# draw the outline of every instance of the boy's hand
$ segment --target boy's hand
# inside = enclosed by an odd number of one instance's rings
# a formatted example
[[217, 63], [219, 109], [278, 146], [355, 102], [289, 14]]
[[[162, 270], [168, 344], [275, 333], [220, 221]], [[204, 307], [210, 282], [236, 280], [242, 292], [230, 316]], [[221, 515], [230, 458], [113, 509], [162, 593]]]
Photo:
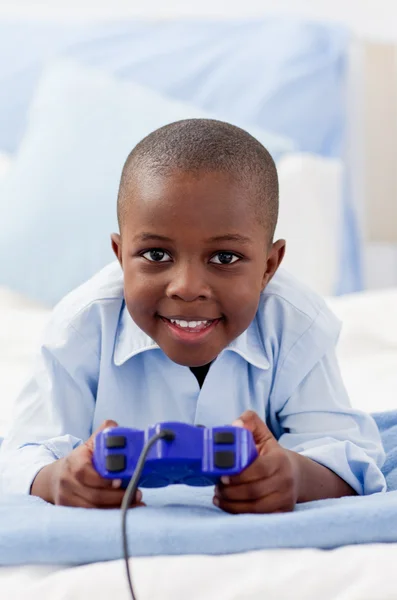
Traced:
[[[94, 439], [98, 432], [108, 427], [114, 427], [118, 424], [109, 420], [104, 422], [98, 430], [83, 444], [79, 446], [68, 455], [43, 468], [37, 475], [32, 485], [31, 494], [39, 496], [50, 502], [59, 505], [72, 506], [88, 508], [119, 508], [124, 495], [124, 490], [120, 489], [121, 480], [110, 480], [102, 478], [94, 468], [92, 462], [94, 447]], [[135, 497], [133, 505], [138, 506], [143, 506], [142, 500], [142, 492], [138, 490]]]
[[214, 503], [222, 509], [231, 513], [263, 513], [284, 512], [293, 510], [298, 498], [298, 467], [294, 458], [294, 453], [287, 450], [280, 446], [266, 425], [254, 411], [247, 411], [233, 424], [244, 427], [252, 432], [259, 456], [254, 462], [238, 475], [227, 478], [222, 478], [220, 484], [215, 487]]

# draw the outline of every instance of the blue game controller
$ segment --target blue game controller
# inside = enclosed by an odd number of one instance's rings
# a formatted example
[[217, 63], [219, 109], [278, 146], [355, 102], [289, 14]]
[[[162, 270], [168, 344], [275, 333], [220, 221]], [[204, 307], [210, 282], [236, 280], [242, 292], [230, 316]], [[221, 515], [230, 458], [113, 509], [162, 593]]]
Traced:
[[243, 470], [258, 456], [251, 432], [243, 428], [228, 426], [209, 428], [194, 426], [178, 422], [163, 422], [143, 430], [118, 427], [105, 429], [96, 435], [93, 460], [94, 467], [101, 476], [108, 479], [122, 479], [124, 488], [134, 473], [140, 455], [147, 441], [163, 430], [172, 431], [176, 437], [171, 441], [161, 439], [155, 442], [148, 454], [139, 482], [139, 487], [154, 488], [167, 486], [171, 484], [183, 484], [191, 486], [207, 486], [216, 484], [221, 476], [238, 474]]

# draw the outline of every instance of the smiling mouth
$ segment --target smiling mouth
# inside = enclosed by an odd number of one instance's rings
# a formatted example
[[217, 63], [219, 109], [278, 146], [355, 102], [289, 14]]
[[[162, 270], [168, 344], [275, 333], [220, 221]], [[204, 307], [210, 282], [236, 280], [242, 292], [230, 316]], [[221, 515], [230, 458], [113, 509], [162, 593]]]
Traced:
[[220, 319], [201, 319], [197, 318], [188, 320], [186, 319], [160, 317], [164, 320], [173, 325], [186, 331], [201, 331], [207, 328], [212, 325], [214, 321], [218, 321]]
[[183, 333], [190, 334], [199, 334], [208, 331], [214, 327], [222, 318], [210, 319], [204, 319], [200, 318], [190, 319], [181, 319], [173, 317], [169, 318], [161, 316], [159, 317], [175, 331], [179, 331], [182, 335]]

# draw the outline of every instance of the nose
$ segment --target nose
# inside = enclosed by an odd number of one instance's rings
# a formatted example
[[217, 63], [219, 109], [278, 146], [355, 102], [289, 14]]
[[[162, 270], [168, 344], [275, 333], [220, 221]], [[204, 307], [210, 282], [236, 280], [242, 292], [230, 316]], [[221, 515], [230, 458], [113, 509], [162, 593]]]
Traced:
[[205, 277], [204, 268], [199, 265], [191, 263], [184, 263], [175, 267], [172, 272], [172, 277], [167, 287], [167, 296], [174, 299], [178, 298], [187, 302], [191, 302], [200, 299], [206, 299], [210, 297], [210, 288]]

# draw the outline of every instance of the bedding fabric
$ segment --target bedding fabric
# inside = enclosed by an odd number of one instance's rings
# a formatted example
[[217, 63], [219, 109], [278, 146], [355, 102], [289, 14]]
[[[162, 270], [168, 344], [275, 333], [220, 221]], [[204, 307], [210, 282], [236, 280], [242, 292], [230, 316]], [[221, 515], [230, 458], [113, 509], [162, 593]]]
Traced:
[[[397, 544], [370, 544], [357, 546], [349, 546], [327, 551], [312, 549], [288, 550], [266, 550], [229, 555], [213, 556], [196, 555], [136, 558], [130, 560], [134, 589], [139, 600], [204, 600], [333, 600], [395, 600], [397, 585]], [[0, 587], [3, 599], [12, 600], [86, 600], [88, 589], [90, 597], [96, 600], [107, 600], [111, 597], [120, 600], [130, 600], [123, 560], [118, 560], [72, 567], [54, 565], [48, 566], [0, 567]]]
[[[128, 519], [129, 550], [132, 556], [191, 554], [226, 554], [266, 548], [301, 548], [305, 547], [332, 548], [350, 544], [383, 542], [397, 542], [397, 476], [397, 411], [375, 415], [388, 454], [384, 470], [390, 492], [364, 497], [351, 497], [325, 500], [298, 505], [293, 513], [265, 515], [229, 515], [212, 506], [212, 488], [188, 488], [184, 486], [172, 486], [158, 490], [144, 490], [144, 499], [149, 506], [129, 511]], [[37, 497], [9, 497], [3, 489], [0, 495], [0, 565], [37, 564], [79, 564], [121, 558], [120, 510], [90, 510], [49, 505]]]
[[6, 289], [0, 287], [0, 438], [7, 433], [9, 424], [12, 419], [13, 400], [16, 398], [33, 367], [35, 354], [41, 343], [42, 334], [49, 317], [49, 311], [19, 295]]
[[0, 180], [4, 177], [9, 170], [11, 166], [12, 162], [12, 157], [6, 153], [0, 151]]
[[15, 153], [21, 140], [27, 112], [43, 67], [54, 56], [72, 57], [78, 61], [97, 66], [128, 80], [140, 83], [179, 100], [193, 103], [203, 110], [220, 114], [226, 120], [245, 122], [292, 138], [302, 151], [313, 152], [325, 156], [341, 156], [344, 135], [345, 79], [349, 33], [343, 26], [280, 17], [239, 20], [181, 19], [170, 21], [149, 21], [129, 20], [101, 23], [93, 21], [53, 22], [49, 20], [0, 20], [0, 149]]
[[368, 412], [383, 412], [397, 409], [397, 288], [380, 290], [373, 290], [326, 300], [331, 309], [342, 322], [342, 331], [338, 342], [337, 353], [342, 375], [350, 397], [351, 404], [358, 409]]

